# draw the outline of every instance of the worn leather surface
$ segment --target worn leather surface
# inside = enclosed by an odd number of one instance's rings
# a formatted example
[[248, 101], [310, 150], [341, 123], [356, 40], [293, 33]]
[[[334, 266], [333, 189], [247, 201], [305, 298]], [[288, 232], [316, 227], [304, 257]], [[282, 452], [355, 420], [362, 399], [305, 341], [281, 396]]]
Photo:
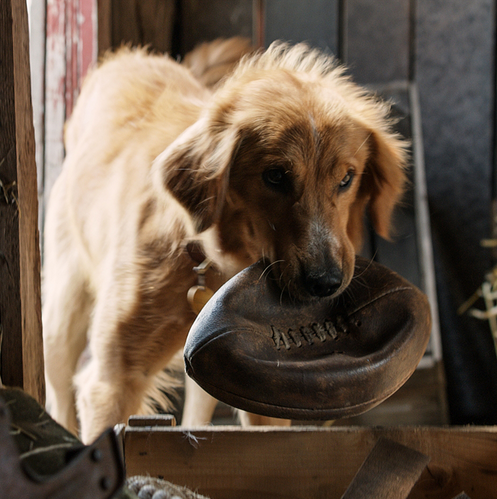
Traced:
[[308, 302], [298, 302], [283, 294], [265, 270], [264, 262], [258, 262], [234, 277], [217, 292], [198, 316], [189, 333], [184, 352], [187, 373], [203, 388], [221, 401], [238, 408], [268, 416], [295, 419], [331, 419], [362, 413], [378, 404], [393, 393], [411, 376], [425, 351], [431, 328], [430, 310], [427, 299], [421, 291], [394, 272], [379, 264], [357, 257], [355, 276], [345, 293], [334, 299], [326, 298]]

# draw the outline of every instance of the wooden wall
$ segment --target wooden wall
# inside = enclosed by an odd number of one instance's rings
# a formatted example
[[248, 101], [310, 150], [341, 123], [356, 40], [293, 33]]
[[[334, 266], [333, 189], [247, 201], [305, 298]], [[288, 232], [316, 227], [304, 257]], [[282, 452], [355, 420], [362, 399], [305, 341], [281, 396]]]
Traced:
[[495, 70], [494, 55], [494, 2], [487, 0], [463, 1], [417, 0], [415, 44], [415, 75], [420, 88], [424, 127], [425, 152], [431, 216], [436, 243], [439, 296], [442, 309], [443, 344], [453, 422], [485, 422], [496, 424], [497, 408], [493, 401], [497, 395], [497, 371], [494, 348], [487, 324], [465, 316], [457, 317], [455, 310], [480, 284], [491, 265], [489, 251], [480, 247], [480, 239], [490, 236], [490, 206], [492, 159], [492, 136], [495, 125], [492, 118], [495, 94], [493, 75]]

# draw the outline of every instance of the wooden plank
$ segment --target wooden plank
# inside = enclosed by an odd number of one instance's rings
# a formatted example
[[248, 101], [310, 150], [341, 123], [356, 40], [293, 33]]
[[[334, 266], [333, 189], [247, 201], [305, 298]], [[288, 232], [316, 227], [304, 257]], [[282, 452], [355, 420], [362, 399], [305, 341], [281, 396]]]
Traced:
[[305, 2], [298, 0], [273, 0], [265, 2], [265, 45], [268, 46], [273, 40], [282, 40], [294, 42], [307, 41], [313, 46], [323, 49], [337, 55], [339, 47], [339, 0], [309, 0]]
[[387, 241], [373, 234], [373, 251], [376, 260], [400, 274], [427, 294], [432, 312], [432, 333], [427, 352], [421, 365], [430, 365], [441, 360], [441, 344], [435, 274], [426, 184], [421, 117], [417, 87], [414, 83], [398, 82], [388, 85], [380, 85], [375, 87], [384, 98], [394, 103], [393, 116], [397, 119], [396, 130], [412, 143], [411, 151], [412, 157], [410, 172], [411, 185], [406, 194], [401, 205], [395, 211], [392, 241]]
[[65, 155], [64, 142], [64, 126], [66, 121], [70, 116], [81, 88], [82, 82], [89, 68], [96, 62], [97, 52], [97, 6], [94, 0], [48, 0], [47, 8], [45, 100], [45, 150], [43, 176], [43, 206], [47, 205], [52, 186], [60, 173]]
[[78, 77], [78, 94], [84, 79], [89, 69], [94, 65], [97, 60], [98, 52], [98, 13], [97, 0], [79, 0], [78, 5], [78, 26], [79, 40], [77, 53]]
[[437, 426], [449, 424], [447, 405], [445, 380], [442, 362], [437, 362], [433, 366], [417, 369], [406, 383], [395, 393], [386, 400], [369, 411], [357, 416], [336, 421], [334, 425], [347, 426], [352, 425], [389, 427], [401, 425], [422, 425]]
[[129, 43], [133, 46], [136, 46], [140, 44], [141, 39], [139, 31], [139, 21], [137, 14], [137, 4], [136, 0], [111, 0], [111, 19], [110, 23], [111, 31], [111, 41], [112, 47], [118, 47], [125, 43]]
[[362, 83], [383, 83], [398, 80], [408, 80], [410, 70], [410, 0], [382, 0], [381, 2], [368, 0], [345, 0], [345, 21], [344, 60], [350, 67], [355, 80]]
[[169, 414], [154, 414], [150, 415], [131, 415], [128, 420], [128, 425], [131, 427], [153, 427], [176, 426], [176, 420], [174, 416]]
[[[124, 44], [129, 44], [133, 46], [147, 46], [159, 52], [170, 52], [172, 44], [172, 34], [175, 21], [176, 9], [176, 0], [149, 0], [145, 2], [138, 0], [104, 0], [104, 4], [100, 9], [99, 14], [107, 24], [98, 29], [101, 33], [100, 38], [111, 45], [106, 45], [105, 49], [110, 47], [117, 48]], [[110, 29], [110, 37], [108, 41], [104, 34]], [[105, 16], [110, 15], [110, 22]]]
[[97, 48], [96, 7], [95, 0], [71, 0], [65, 2], [65, 56], [66, 60], [65, 67], [65, 118], [68, 119], [71, 115], [81, 88], [84, 78], [89, 68], [95, 63], [97, 55]]
[[41, 201], [45, 207], [48, 202], [51, 189], [61, 170], [64, 157], [63, 130], [66, 117], [65, 106], [66, 64], [66, 30], [65, 26], [66, 16], [66, 0], [47, 0], [47, 25], [46, 58], [45, 99], [45, 148], [43, 194]]
[[429, 347], [432, 359], [436, 362], [442, 361], [442, 351], [438, 299], [436, 285], [434, 257], [428, 201], [428, 188], [426, 179], [425, 156], [422, 121], [418, 85], [412, 82], [409, 86], [409, 99], [411, 111], [411, 121], [413, 168], [413, 181], [416, 187], [414, 191], [414, 205], [417, 236], [420, 259], [421, 287], [428, 297], [430, 303], [432, 318], [432, 332]]
[[[38, 188], [38, 194], [41, 198], [43, 191], [44, 140], [44, 107], [45, 75], [45, 63], [46, 7], [45, 3], [35, 0], [28, 1], [28, 9], [30, 32], [30, 56], [31, 84], [33, 111], [33, 117], [36, 147], [36, 157]], [[44, 215], [44, 208], [43, 203], [39, 203], [39, 231], [41, 232]]]
[[65, 101], [65, 117], [68, 118], [72, 113], [78, 94], [78, 36], [79, 38], [78, 27], [79, 22], [78, 19], [79, 10], [77, 0], [65, 1], [65, 56], [66, 60], [65, 69], [65, 93], [64, 97]]
[[429, 457], [408, 447], [384, 438], [380, 438], [355, 476], [352, 482], [341, 499], [368, 499], [372, 498], [391, 499], [406, 499], [429, 461]]
[[254, 46], [262, 49], [265, 45], [265, 0], [253, 0], [252, 4], [253, 14], [253, 21], [252, 38]]
[[172, 46], [173, 29], [175, 24], [176, 4], [176, 0], [150, 0], [145, 2], [139, 1], [142, 35], [142, 44], [150, 46], [156, 50], [163, 53], [170, 53]]
[[208, 9], [206, 3], [198, 0], [183, 0], [182, 5], [181, 50], [183, 54], [189, 51], [198, 43], [215, 39], [219, 37], [244, 36], [251, 38], [253, 33], [253, 11], [252, 0], [212, 0], [208, 2]]
[[112, 0], [98, 0], [98, 9], [97, 14], [98, 20], [97, 24], [98, 28], [98, 54], [102, 55], [112, 47]]
[[342, 496], [358, 470], [380, 437], [387, 438], [429, 456], [431, 460], [408, 499], [432, 497], [439, 499], [451, 499], [463, 490], [470, 491], [472, 499], [487, 499], [494, 496], [497, 489], [497, 429], [492, 427], [445, 428], [426, 427], [380, 428], [285, 428], [263, 427], [248, 430], [234, 427], [216, 427], [197, 429], [180, 428], [151, 429], [127, 428], [125, 434], [125, 457], [128, 476], [148, 474], [190, 487], [200, 493], [219, 499], [236, 497], [240, 499], [291, 497], [295, 499], [324, 497], [334, 499]]
[[38, 233], [38, 211], [34, 132], [32, 120], [29, 56], [28, 20], [25, 0], [1, 0], [0, 5], [0, 65], [0, 104], [2, 108], [0, 142], [0, 240], [0, 322], [1, 344], [1, 376], [4, 384], [23, 388], [41, 403], [44, 402], [43, 351], [42, 344], [40, 281], [40, 259]]

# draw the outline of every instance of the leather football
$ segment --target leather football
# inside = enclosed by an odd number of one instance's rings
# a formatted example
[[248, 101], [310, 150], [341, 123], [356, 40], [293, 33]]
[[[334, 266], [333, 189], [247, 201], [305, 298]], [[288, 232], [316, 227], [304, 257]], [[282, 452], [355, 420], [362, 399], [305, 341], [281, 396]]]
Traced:
[[394, 393], [412, 375], [425, 351], [431, 330], [431, 320], [428, 300], [422, 292], [399, 275], [382, 265], [357, 256], [354, 277], [347, 289], [337, 297], [301, 302], [284, 295], [265, 271], [266, 265], [261, 261], [240, 272], [218, 290], [199, 314], [189, 333], [184, 351], [186, 371], [201, 387], [216, 398], [236, 408], [271, 417], [313, 420], [341, 418], [359, 414], [372, 408]]

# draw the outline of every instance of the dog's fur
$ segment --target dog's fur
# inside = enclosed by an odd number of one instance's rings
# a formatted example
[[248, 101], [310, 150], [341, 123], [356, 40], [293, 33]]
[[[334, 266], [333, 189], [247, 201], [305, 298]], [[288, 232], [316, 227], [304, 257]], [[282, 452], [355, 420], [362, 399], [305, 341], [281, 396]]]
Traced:
[[[210, 287], [216, 287], [229, 277], [264, 256], [283, 291], [304, 300], [342, 293], [352, 278], [355, 254], [362, 242], [364, 209], [369, 205], [371, 221], [379, 234], [388, 238], [392, 211], [402, 193], [405, 178], [406, 144], [389, 129], [388, 108], [348, 80], [331, 58], [302, 44], [292, 47], [276, 42], [265, 53], [248, 56], [214, 92], [198, 81], [188, 69], [167, 57], [126, 49], [108, 57], [87, 79], [66, 131], [67, 158], [50, 198], [45, 228], [44, 327], [48, 404], [55, 419], [75, 432], [78, 416], [83, 440], [89, 442], [108, 426], [123, 421], [142, 407], [145, 395], [154, 387], [156, 377], [181, 349], [194, 316], [187, 301], [187, 290], [197, 282], [192, 260], [184, 250], [186, 241], [197, 240], [218, 271], [210, 275]], [[213, 406], [203, 407], [200, 399], [190, 395], [183, 420], [191, 424], [210, 420]], [[90, 356], [85, 365], [76, 367], [88, 341]]]

